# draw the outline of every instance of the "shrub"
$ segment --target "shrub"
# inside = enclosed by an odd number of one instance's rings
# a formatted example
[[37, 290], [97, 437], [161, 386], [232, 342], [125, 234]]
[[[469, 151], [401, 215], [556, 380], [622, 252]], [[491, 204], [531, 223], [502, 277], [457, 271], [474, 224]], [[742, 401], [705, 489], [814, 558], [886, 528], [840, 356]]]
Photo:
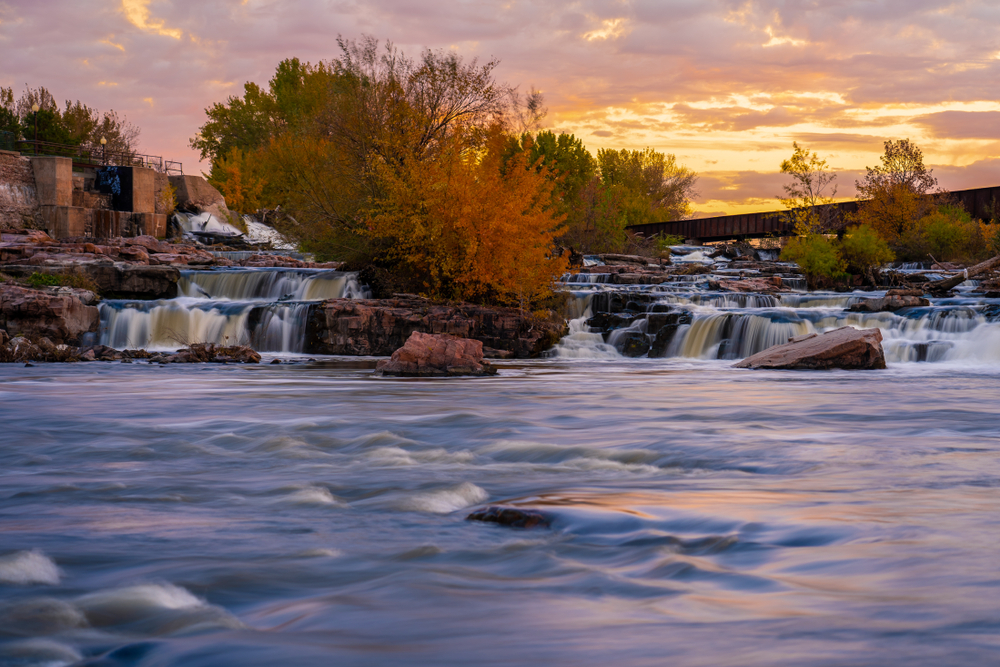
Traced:
[[839, 280], [846, 277], [842, 261], [834, 245], [826, 236], [818, 234], [792, 238], [782, 251], [781, 259], [785, 261], [792, 261], [799, 265], [806, 276], [810, 286], [814, 287], [822, 280]]
[[868, 270], [890, 262], [896, 257], [885, 241], [869, 225], [861, 225], [848, 229], [841, 241], [840, 252], [847, 269], [853, 273], [860, 274], [866, 274]]
[[973, 220], [969, 214], [959, 206], [943, 204], [921, 218], [900, 237], [900, 255], [907, 259], [922, 260], [931, 257], [939, 261], [972, 261], [988, 253], [987, 241], [983, 236], [979, 223]]

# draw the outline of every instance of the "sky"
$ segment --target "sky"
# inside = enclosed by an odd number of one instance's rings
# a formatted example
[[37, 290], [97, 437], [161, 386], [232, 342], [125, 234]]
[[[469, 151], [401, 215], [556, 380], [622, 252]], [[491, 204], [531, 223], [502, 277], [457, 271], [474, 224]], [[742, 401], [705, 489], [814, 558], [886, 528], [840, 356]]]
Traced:
[[551, 0], [0, 0], [0, 87], [46, 86], [58, 100], [77, 99], [101, 110], [114, 109], [142, 129], [139, 151], [183, 162], [186, 174], [209, 169], [187, 143], [205, 121], [204, 108], [240, 93], [246, 80], [266, 84], [279, 60], [292, 57], [311, 62], [338, 57], [337, 37], [372, 35], [416, 56], [423, 48], [455, 50], [465, 58], [500, 59], [497, 77], [526, 91], [533, 87], [545, 93], [548, 129], [576, 134], [593, 153], [602, 148], [655, 148], [700, 173], [694, 209], [699, 216], [779, 209], [776, 197], [789, 179], [778, 170], [795, 142], [816, 153], [838, 172], [838, 198], [854, 197], [854, 181], [878, 161], [885, 140], [908, 138], [919, 145], [943, 188], [958, 189], [1000, 185], [1000, 0], [948, 3], [923, 0], [590, 0], [567, 2]]

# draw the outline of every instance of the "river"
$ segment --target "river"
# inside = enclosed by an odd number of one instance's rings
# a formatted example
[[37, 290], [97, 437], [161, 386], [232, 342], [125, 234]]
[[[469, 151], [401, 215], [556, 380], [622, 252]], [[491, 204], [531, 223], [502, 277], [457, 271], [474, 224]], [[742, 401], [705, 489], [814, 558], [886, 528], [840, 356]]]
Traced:
[[[177, 346], [173, 334], [252, 342], [265, 352], [261, 366], [119, 363], [0, 365], [0, 664], [21, 667], [229, 667], [287, 665], [583, 665], [782, 666], [991, 664], [1000, 657], [997, 539], [1000, 519], [1000, 349], [994, 302], [968, 295], [904, 313], [847, 314], [852, 295], [724, 296], [689, 285], [635, 288], [662, 305], [691, 313], [666, 358], [628, 359], [584, 324], [599, 284], [576, 290], [572, 330], [550, 359], [500, 362], [493, 378], [401, 379], [377, 377], [371, 358], [308, 357], [297, 352], [302, 304], [314, 298], [364, 293], [344, 274], [217, 272], [185, 275], [179, 299], [154, 303], [108, 302], [102, 308], [104, 342]], [[889, 364], [883, 371], [776, 372], [735, 370], [730, 358], [788, 334], [845, 325], [883, 327]], [[492, 503], [539, 509], [554, 517], [549, 529], [519, 530], [465, 520], [470, 510]], [[627, 330], [644, 332], [644, 319]]]
[[[1000, 468], [997, 367], [899, 363], [882, 372], [758, 372], [734, 370], [722, 361], [640, 360], [502, 362], [499, 378], [411, 380], [374, 377], [370, 360], [325, 359], [314, 362], [253, 367], [155, 366], [105, 363], [0, 367], [5, 447], [0, 452], [0, 664], [136, 666], [465, 664], [784, 665], [988, 664], [999, 655], [1000, 597], [996, 595]], [[547, 509], [557, 518], [551, 530], [520, 531], [463, 520], [471, 506], [503, 502]]]

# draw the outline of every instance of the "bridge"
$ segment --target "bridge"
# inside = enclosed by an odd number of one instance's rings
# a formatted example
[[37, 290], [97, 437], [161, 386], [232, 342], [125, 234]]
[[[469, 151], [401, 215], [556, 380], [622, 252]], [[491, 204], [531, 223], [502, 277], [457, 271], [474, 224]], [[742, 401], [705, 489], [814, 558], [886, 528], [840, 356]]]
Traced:
[[[625, 228], [629, 231], [647, 237], [663, 234], [672, 235], [699, 242], [707, 242], [743, 239], [788, 236], [794, 235], [792, 222], [783, 217], [784, 210], [765, 212], [633, 225]], [[988, 220], [1000, 218], [1000, 186], [956, 191], [942, 195], [960, 203], [973, 218]], [[858, 210], [859, 201], [849, 201], [822, 206], [817, 209], [833, 209], [831, 218], [843, 222], [848, 214]]]

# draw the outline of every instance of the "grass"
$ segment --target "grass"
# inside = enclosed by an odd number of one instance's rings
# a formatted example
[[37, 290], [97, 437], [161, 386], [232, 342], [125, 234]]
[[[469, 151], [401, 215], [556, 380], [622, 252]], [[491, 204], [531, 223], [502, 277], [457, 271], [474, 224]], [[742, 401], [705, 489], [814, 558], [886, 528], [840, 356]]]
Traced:
[[97, 285], [87, 276], [81, 273], [77, 272], [66, 274], [52, 274], [35, 272], [22, 281], [26, 286], [38, 289], [39, 288], [58, 286], [65, 286], [74, 288], [85, 289], [96, 293], [99, 291]]

